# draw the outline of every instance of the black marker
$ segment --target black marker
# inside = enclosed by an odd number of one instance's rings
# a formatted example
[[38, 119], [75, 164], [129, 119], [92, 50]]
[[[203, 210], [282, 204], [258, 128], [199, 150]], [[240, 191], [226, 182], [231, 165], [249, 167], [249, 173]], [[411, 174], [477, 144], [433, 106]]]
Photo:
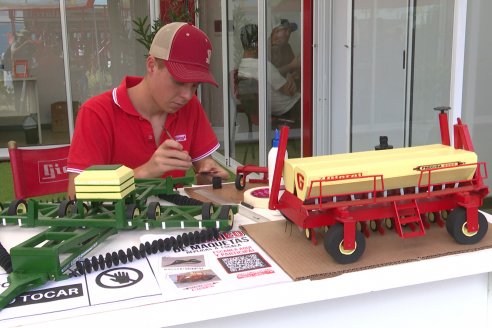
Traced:
[[255, 209], [253, 208], [255, 207], [250, 204], [243, 201], [242, 200], [240, 204], [248, 208], [253, 209]]

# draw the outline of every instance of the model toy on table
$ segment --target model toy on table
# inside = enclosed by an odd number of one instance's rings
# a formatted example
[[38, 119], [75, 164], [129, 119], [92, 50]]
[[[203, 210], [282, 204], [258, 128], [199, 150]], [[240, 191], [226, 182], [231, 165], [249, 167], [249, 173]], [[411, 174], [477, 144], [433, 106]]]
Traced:
[[[283, 160], [287, 143], [288, 127], [282, 128], [272, 187], [270, 191], [269, 208], [279, 210], [285, 218], [304, 230], [307, 238], [316, 244], [315, 228], [324, 228], [324, 248], [338, 263], [351, 263], [357, 261], [365, 250], [365, 237], [369, 236], [368, 222], [372, 230], [384, 233], [383, 225], [396, 231], [400, 237], [407, 238], [425, 235], [425, 229], [429, 227], [429, 221], [435, 221], [442, 227], [445, 223], [448, 233], [460, 244], [473, 244], [479, 242], [488, 231], [488, 223], [484, 215], [478, 210], [489, 191], [482, 181], [488, 177], [485, 163], [477, 161], [477, 157], [466, 125], [459, 118], [454, 127], [454, 147], [450, 143], [446, 107], [439, 107], [439, 118], [441, 133], [441, 144], [422, 146], [290, 159]], [[285, 192], [278, 198], [282, 173], [285, 184]]]
[[[121, 165], [91, 166], [75, 178], [76, 200], [64, 200], [58, 203], [19, 199], [0, 206], [1, 225], [14, 224], [24, 227], [48, 227], [45, 231], [16, 246], [11, 248], [9, 259], [4, 248], [0, 256], [1, 266], [12, 265], [5, 271], [10, 272], [8, 278], [9, 286], [0, 296], [0, 309], [4, 307], [17, 296], [50, 280], [58, 281], [69, 278], [74, 272], [85, 273], [137, 259], [156, 252], [207, 241], [218, 237], [218, 231], [232, 229], [237, 206], [226, 205], [220, 206], [197, 201], [178, 194], [175, 187], [191, 184], [193, 177], [157, 179], [134, 179], [133, 170]], [[172, 237], [114, 252], [84, 260], [83, 257], [108, 237], [115, 234], [120, 230], [138, 229], [198, 228], [201, 230]], [[157, 201], [147, 201], [150, 196], [156, 196], [181, 205], [162, 205]], [[201, 221], [194, 218], [201, 214]]]

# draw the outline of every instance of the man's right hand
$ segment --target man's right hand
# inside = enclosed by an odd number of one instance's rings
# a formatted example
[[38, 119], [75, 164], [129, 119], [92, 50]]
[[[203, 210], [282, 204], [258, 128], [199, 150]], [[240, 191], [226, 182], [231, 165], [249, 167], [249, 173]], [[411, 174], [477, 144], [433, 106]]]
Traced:
[[160, 145], [149, 160], [149, 161], [134, 170], [134, 174], [136, 178], [157, 178], [162, 176], [166, 172], [174, 170], [179, 170], [186, 171], [192, 167], [191, 157], [189, 155], [187, 151], [183, 150], [183, 146], [178, 142], [171, 139], [167, 139]]
[[280, 89], [281, 92], [287, 95], [292, 96], [297, 92], [297, 86], [293, 78], [289, 73], [286, 77], [286, 82]]

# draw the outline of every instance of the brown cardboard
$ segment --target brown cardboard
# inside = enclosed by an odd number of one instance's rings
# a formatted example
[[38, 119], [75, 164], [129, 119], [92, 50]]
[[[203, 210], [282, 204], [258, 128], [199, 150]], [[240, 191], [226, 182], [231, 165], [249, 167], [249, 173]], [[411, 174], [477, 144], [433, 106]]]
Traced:
[[366, 248], [360, 259], [354, 263], [342, 265], [334, 261], [324, 248], [322, 232], [317, 233], [318, 244], [314, 245], [306, 238], [304, 233], [296, 225], [283, 220], [246, 225], [242, 226], [248, 235], [266, 251], [293, 280], [314, 279], [321, 279], [335, 276], [345, 273], [400, 263], [423, 260], [453, 254], [475, 251], [492, 247], [492, 229], [489, 223], [489, 231], [479, 243], [472, 245], [463, 245], [456, 243], [452, 237], [447, 233], [446, 228], [442, 228], [435, 224], [431, 225], [424, 236], [404, 239], [399, 237], [394, 231], [386, 231], [384, 235], [373, 232], [366, 240]]
[[234, 183], [223, 183], [221, 189], [215, 189], [210, 185], [190, 187], [184, 188], [184, 190], [189, 197], [205, 202], [211, 202], [218, 205], [231, 204], [238, 204], [243, 201], [243, 197], [244, 191], [253, 188], [261, 186], [265, 186], [265, 184], [253, 183], [247, 182], [244, 190], [237, 190]]

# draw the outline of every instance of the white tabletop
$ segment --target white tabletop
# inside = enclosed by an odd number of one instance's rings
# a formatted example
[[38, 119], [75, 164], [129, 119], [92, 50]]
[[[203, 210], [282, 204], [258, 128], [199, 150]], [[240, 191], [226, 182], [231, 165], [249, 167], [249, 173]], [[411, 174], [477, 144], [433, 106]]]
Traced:
[[[66, 317], [63, 313], [47, 316], [36, 316], [11, 323], [33, 326], [46, 326], [48, 319], [50, 327], [67, 327], [80, 324], [87, 325], [94, 323], [109, 324], [114, 327], [160, 327], [195, 323], [196, 327], [215, 327], [219, 324], [246, 327], [253, 323], [257, 326], [268, 326], [280, 324], [287, 326], [298, 326], [298, 322], [289, 318], [289, 313], [296, 313], [297, 317], [305, 313], [304, 324], [320, 321], [329, 309], [319, 305], [328, 304], [331, 310], [338, 309], [331, 314], [338, 322], [331, 321], [337, 325], [350, 323], [357, 324], [366, 321], [356, 315], [341, 318], [343, 311], [371, 309], [371, 313], [376, 311], [380, 317], [371, 321], [369, 326], [390, 326], [396, 323], [392, 316], [410, 312], [417, 316], [428, 315], [430, 319], [443, 318], [443, 323], [456, 321], [455, 316], [474, 326], [485, 326], [488, 308], [487, 301], [488, 272], [492, 272], [492, 248], [479, 251], [440, 257], [432, 259], [388, 266], [344, 274], [336, 277], [313, 281], [309, 280], [282, 283], [204, 296], [164, 302], [152, 302], [129, 308], [112, 309], [108, 311], [83, 309], [75, 316]], [[17, 229], [14, 239], [10, 233], [15, 227], [1, 227], [0, 232], [2, 243], [8, 248], [19, 241], [35, 233], [37, 229]], [[119, 240], [124, 240], [125, 245], [138, 240], [142, 232], [133, 231], [122, 233], [108, 242], [118, 247]], [[462, 300], [455, 306], [465, 312], [453, 310], [453, 303], [448, 299], [451, 291], [457, 297], [474, 298], [473, 302]], [[410, 309], [398, 307], [419, 295], [423, 296]], [[248, 219], [237, 213], [235, 225], [252, 222]], [[466, 311], [481, 310], [480, 317]], [[398, 327], [405, 327], [409, 321], [402, 321]], [[384, 306], [379, 310], [372, 310], [375, 306]], [[446, 302], [450, 304], [430, 304], [429, 303]], [[492, 222], [491, 215], [486, 215], [488, 220]], [[445, 309], [447, 314], [438, 314]], [[7, 231], [10, 238], [5, 238]]]

